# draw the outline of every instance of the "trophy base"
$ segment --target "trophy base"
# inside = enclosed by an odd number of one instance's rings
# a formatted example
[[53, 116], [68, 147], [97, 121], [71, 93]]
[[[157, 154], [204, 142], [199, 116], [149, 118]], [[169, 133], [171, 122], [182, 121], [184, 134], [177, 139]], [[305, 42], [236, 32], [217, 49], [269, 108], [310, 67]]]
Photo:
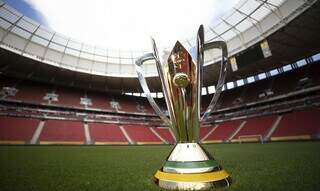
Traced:
[[166, 189], [179, 190], [206, 190], [214, 188], [228, 187], [231, 183], [231, 179], [229, 175], [226, 171], [222, 169], [220, 165], [211, 157], [209, 153], [204, 150], [198, 143], [178, 143], [174, 148], [170, 154], [167, 160], [162, 169], [158, 170], [154, 176], [155, 178], [155, 183], [159, 186]]

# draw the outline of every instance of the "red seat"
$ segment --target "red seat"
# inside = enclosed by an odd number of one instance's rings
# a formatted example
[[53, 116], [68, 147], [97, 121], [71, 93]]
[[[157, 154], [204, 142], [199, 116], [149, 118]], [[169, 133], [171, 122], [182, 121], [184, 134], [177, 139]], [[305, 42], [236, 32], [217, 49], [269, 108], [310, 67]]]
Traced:
[[201, 127], [200, 130], [200, 140], [204, 138], [212, 129], [214, 127], [210, 126], [205, 126], [207, 127]]
[[171, 144], [175, 143], [175, 140], [173, 136], [168, 128], [164, 128], [158, 127], [153, 129], [164, 139], [169, 143]]
[[8, 141], [20, 141], [25, 142], [30, 141], [39, 123], [39, 120], [35, 119], [22, 118], [14, 117], [0, 117], [0, 141], [3, 141], [4, 143]]
[[88, 124], [90, 131], [91, 139], [97, 143], [97, 142], [106, 143], [113, 143], [118, 144], [123, 143], [127, 143], [127, 141], [124, 135], [118, 126], [113, 124], [95, 123], [90, 123]]
[[281, 120], [278, 126], [278, 127], [273, 134], [272, 137], [296, 136], [303, 135], [310, 135], [310, 136], [318, 134], [320, 129], [320, 110], [307, 110], [309, 111], [304, 111], [285, 114]]
[[46, 121], [42, 132], [40, 136], [40, 142], [47, 143], [47, 142], [52, 143], [56, 142], [59, 143], [59, 142], [64, 143], [68, 143], [68, 142], [76, 144], [81, 144], [85, 142], [84, 130], [82, 122], [76, 121], [56, 120], [49, 120], [47, 121]]
[[125, 129], [131, 139], [138, 144], [151, 143], [159, 144], [163, 142], [149, 129], [149, 128], [142, 125], [128, 125], [123, 127], [125, 128]]
[[80, 104], [80, 98], [83, 97], [84, 97], [84, 93], [83, 93], [80, 91], [75, 89], [59, 88], [55, 93], [59, 95], [58, 98], [58, 102], [54, 102], [55, 104], [72, 107], [82, 107], [84, 106]]
[[277, 117], [278, 116], [263, 116], [265, 117], [252, 118], [247, 120], [245, 124], [242, 128], [235, 136], [233, 139], [237, 139], [240, 137], [238, 136], [256, 135], [260, 135], [263, 137], [265, 137], [268, 132], [273, 124]]
[[241, 122], [242, 121], [229, 121], [218, 125], [218, 127], [203, 141], [223, 141], [227, 140], [236, 129], [240, 126]]

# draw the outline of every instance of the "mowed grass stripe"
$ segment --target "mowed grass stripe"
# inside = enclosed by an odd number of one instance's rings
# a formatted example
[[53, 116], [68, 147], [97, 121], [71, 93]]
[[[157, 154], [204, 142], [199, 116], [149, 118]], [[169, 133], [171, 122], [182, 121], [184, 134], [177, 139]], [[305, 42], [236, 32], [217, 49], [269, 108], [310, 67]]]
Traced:
[[[152, 183], [153, 174], [164, 164], [165, 160], [173, 146], [159, 145], [157, 146], [0, 146], [0, 187], [2, 191], [8, 190], [12, 191], [17, 190], [106, 190], [110, 191], [121, 190], [162, 190]], [[217, 144], [204, 146], [231, 176], [233, 180], [232, 186], [228, 190], [281, 190], [285, 191], [292, 190], [320, 190], [319, 179], [320, 181], [320, 142], [291, 142], [289, 143], [247, 144]]]

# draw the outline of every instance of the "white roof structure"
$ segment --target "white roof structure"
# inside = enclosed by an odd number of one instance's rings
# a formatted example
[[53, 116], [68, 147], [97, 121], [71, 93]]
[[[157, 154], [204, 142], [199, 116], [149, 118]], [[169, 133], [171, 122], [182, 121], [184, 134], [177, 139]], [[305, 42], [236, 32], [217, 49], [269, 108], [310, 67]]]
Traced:
[[[132, 52], [117, 50], [113, 50], [83, 43], [50, 30], [43, 26], [24, 16], [20, 13], [0, 0], [0, 47], [43, 63], [52, 65], [75, 71], [104, 76], [132, 78], [136, 76], [134, 65], [135, 60], [146, 52], [140, 51]], [[222, 16], [216, 23], [211, 26], [205, 26], [206, 29], [205, 40], [208, 41], [222, 40], [227, 42], [230, 56], [236, 54], [241, 51], [262, 40], [285, 25], [312, 5], [317, 0], [240, 0], [236, 6]], [[218, 51], [205, 52], [205, 65], [213, 64], [219, 60], [220, 54]], [[145, 72], [148, 77], [157, 76], [156, 68], [154, 63], [150, 62], [145, 64]], [[192, 48], [195, 40], [193, 37], [182, 42], [187, 49]]]

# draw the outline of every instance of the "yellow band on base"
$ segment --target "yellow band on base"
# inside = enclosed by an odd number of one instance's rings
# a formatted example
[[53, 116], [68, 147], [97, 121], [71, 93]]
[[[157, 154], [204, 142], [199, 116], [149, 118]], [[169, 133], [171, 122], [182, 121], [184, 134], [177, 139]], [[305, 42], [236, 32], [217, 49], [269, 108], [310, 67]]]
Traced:
[[213, 172], [205, 173], [191, 174], [187, 174], [169, 173], [163, 172], [159, 170], [158, 170], [154, 176], [158, 179], [160, 180], [178, 182], [212, 182], [221, 180], [225, 179], [229, 177], [229, 174], [224, 170], [217, 171]]

